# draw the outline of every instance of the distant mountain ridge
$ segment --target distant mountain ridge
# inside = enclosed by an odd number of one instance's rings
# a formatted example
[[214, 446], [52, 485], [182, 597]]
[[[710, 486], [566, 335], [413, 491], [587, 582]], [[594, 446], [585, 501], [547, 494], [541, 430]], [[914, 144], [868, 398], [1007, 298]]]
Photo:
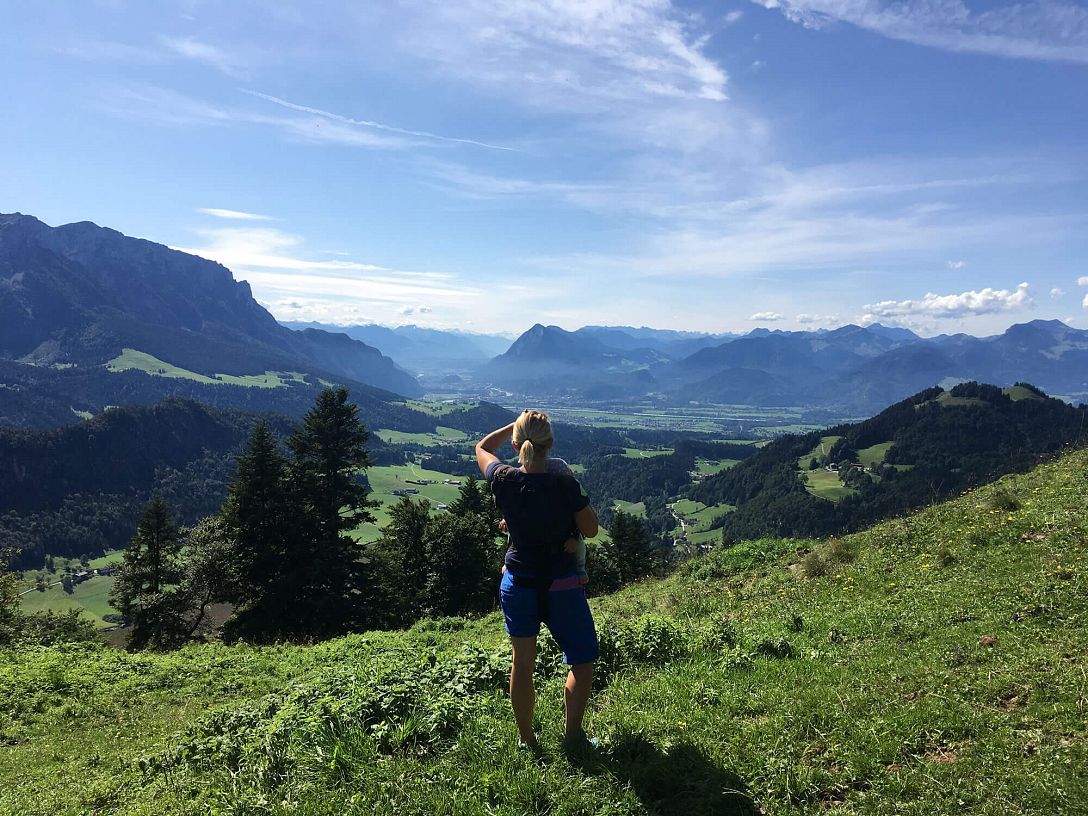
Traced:
[[338, 326], [313, 322], [294, 322], [282, 321], [283, 325], [295, 330], [316, 329], [343, 334], [374, 347], [403, 367], [418, 373], [444, 372], [452, 368], [464, 368], [485, 363], [490, 358], [504, 352], [511, 345], [511, 340], [500, 335], [471, 333], [457, 330], [443, 330], [410, 325], [391, 327], [374, 324]]
[[[757, 329], [744, 336], [721, 339], [708, 335], [687, 338], [640, 336], [620, 327], [588, 327], [572, 332], [553, 326], [535, 325], [479, 372], [483, 379], [506, 388], [589, 400], [652, 397], [673, 401], [774, 406], [798, 405], [824, 407], [859, 413], [867, 413], [935, 384], [974, 380], [1006, 385], [1029, 379], [1050, 393], [1088, 399], [1088, 333], [1055, 320], [1037, 320], [1012, 326], [1001, 335], [980, 338], [961, 334], [924, 338], [899, 327], [846, 325], [832, 330], [792, 331]], [[700, 346], [686, 355], [676, 357], [679, 342]]]
[[278, 324], [270, 313], [254, 300], [248, 282], [235, 280], [226, 266], [84, 221], [53, 228], [29, 215], [0, 214], [0, 357], [42, 365], [59, 364], [95, 365], [105, 363], [128, 346], [198, 373], [253, 374], [267, 370], [306, 371], [343, 377], [412, 397], [421, 393], [418, 382], [377, 350], [345, 335], [315, 330], [295, 332]]

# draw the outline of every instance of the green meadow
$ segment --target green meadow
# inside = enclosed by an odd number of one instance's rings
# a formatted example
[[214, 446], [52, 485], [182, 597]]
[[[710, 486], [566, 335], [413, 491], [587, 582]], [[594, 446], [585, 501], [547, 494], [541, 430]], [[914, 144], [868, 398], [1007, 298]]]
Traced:
[[151, 355], [134, 349], [124, 348], [122, 353], [106, 364], [108, 370], [115, 372], [134, 370], [157, 376], [191, 380], [206, 384], [225, 384], [249, 387], [270, 388], [282, 387], [291, 382], [304, 382], [303, 374], [296, 372], [281, 372], [269, 371], [259, 374], [237, 376], [225, 374], [216, 374], [209, 376], [187, 370], [158, 359]]
[[503, 685], [509, 659], [500, 617], [422, 621], [409, 631], [363, 633], [316, 645], [265, 647], [191, 646], [173, 654], [130, 654], [94, 644], [37, 648], [0, 653], [0, 812], [7, 814], [601, 814], [766, 814], [774, 816], [841, 814], [1083, 815], [1088, 792], [1088, 452], [1080, 451], [934, 507], [837, 540], [754, 540], [695, 559], [667, 579], [648, 580], [592, 602], [603, 646], [587, 726], [602, 741], [600, 750], [566, 754], [558, 740], [563, 671], [552, 641], [542, 635], [537, 677], [542, 753], [519, 752]]

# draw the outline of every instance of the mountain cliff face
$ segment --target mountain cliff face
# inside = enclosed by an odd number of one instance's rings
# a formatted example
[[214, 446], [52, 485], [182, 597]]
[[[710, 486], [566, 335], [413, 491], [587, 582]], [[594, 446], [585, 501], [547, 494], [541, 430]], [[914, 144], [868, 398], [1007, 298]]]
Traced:
[[248, 283], [235, 280], [226, 266], [86, 222], [53, 228], [28, 215], [0, 215], [0, 357], [39, 364], [70, 363], [85, 365], [103, 364], [129, 346], [198, 373], [244, 374], [272, 370], [310, 371], [345, 377], [403, 394], [417, 395], [420, 388], [412, 377], [375, 349], [345, 336], [319, 331], [300, 333], [284, 328], [254, 300]]

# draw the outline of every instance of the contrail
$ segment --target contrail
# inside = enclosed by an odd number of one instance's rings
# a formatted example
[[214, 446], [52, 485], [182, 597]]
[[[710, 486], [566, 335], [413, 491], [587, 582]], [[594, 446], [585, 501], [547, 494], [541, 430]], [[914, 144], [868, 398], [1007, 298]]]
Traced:
[[373, 121], [354, 119], [334, 113], [291, 102], [265, 93], [241, 88], [240, 91], [246, 94], [278, 105], [289, 109], [314, 115], [355, 126], [361, 126], [406, 135], [454, 143], [466, 144], [490, 149], [514, 152], [521, 152], [514, 148], [492, 144], [470, 139], [450, 137], [423, 131], [415, 131], [401, 128]]

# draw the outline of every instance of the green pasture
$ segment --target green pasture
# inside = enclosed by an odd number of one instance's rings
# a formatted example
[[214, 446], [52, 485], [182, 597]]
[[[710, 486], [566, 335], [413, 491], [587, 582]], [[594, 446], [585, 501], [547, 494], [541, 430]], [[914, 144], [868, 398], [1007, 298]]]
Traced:
[[297, 372], [283, 372], [267, 371], [261, 374], [235, 376], [237, 375], [219, 374], [209, 376], [190, 371], [173, 365], [141, 351], [125, 348], [120, 355], [109, 361], [106, 365], [109, 371], [117, 372], [131, 370], [143, 371], [148, 374], [170, 378], [187, 379], [206, 384], [228, 384], [248, 387], [271, 388], [281, 387], [290, 382], [304, 382], [304, 375]]
[[858, 457], [861, 464], [866, 467], [872, 467], [883, 463], [887, 453], [894, 443], [890, 441], [879, 443], [870, 447], [858, 450]]
[[670, 455], [674, 452], [672, 448], [651, 449], [625, 448], [623, 455], [628, 458], [647, 458], [657, 456], [663, 456]]
[[385, 442], [391, 444], [417, 444], [426, 446], [437, 445], [469, 441], [469, 436], [462, 431], [453, 428], [437, 425], [435, 433], [415, 433], [399, 431], [388, 429], [378, 429], [374, 433]]
[[712, 475], [730, 469], [741, 461], [736, 459], [708, 460], [704, 459], [696, 459], [696, 467], [698, 473]]
[[411, 409], [433, 416], [438, 417], [459, 411], [473, 408], [478, 406], [479, 402], [462, 402], [454, 400], [422, 400], [410, 399], [400, 403]]
[[847, 496], [854, 495], [857, 491], [851, 488], [843, 486], [839, 478], [839, 474], [830, 472], [821, 467], [816, 470], [804, 470], [803, 474], [806, 482], [806, 489], [815, 496], [835, 502]]
[[644, 502], [629, 502], [617, 499], [613, 504], [614, 509], [618, 511], [622, 511], [640, 517], [645, 517], [645, 506]]
[[[115, 580], [113, 576], [93, 576], [85, 581], [74, 586], [71, 594], [65, 593], [61, 585], [49, 586], [44, 592], [32, 591], [20, 596], [20, 606], [25, 613], [51, 611], [61, 613], [74, 609], [103, 629], [112, 625], [102, 620], [102, 616], [115, 612], [108, 599], [110, 591]], [[60, 579], [60, 572], [49, 581]]]
[[[375, 522], [362, 524], [351, 533], [359, 541], [373, 541], [380, 537], [381, 529], [387, 525], [389, 520], [388, 509], [403, 498], [391, 494], [394, 489], [416, 489], [420, 493], [409, 496], [413, 500], [426, 499], [432, 504], [432, 512], [441, 512], [434, 509], [437, 504], [448, 504], [459, 496], [459, 486], [442, 484], [443, 479], [463, 480], [467, 478], [424, 469], [415, 464], [372, 467], [366, 471], [372, 490], [368, 497], [379, 504], [370, 510], [375, 517]], [[438, 484], [422, 485], [408, 483], [408, 479], [417, 480], [435, 480]]]

